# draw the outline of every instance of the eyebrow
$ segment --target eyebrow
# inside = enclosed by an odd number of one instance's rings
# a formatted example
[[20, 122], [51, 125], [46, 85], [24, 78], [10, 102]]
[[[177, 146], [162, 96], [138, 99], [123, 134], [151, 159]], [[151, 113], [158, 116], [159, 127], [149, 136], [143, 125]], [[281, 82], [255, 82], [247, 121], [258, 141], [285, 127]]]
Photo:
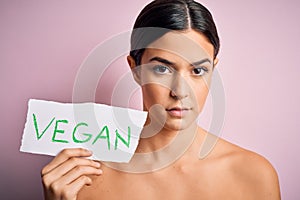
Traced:
[[[150, 63], [152, 61], [157, 61], [165, 64], [168, 65], [174, 66], [176, 64], [172, 62], [163, 58], [159, 57], [154, 57], [150, 59]], [[206, 62], [210, 63], [210, 64], [212, 63], [210, 59], [206, 58], [205, 58], [201, 60], [196, 62], [191, 63], [191, 66], [195, 66], [200, 65]]]
[[166, 65], [170, 65], [174, 66], [176, 64], [172, 62], [160, 57], [154, 57], [150, 59], [150, 63], [152, 61], [156, 61], [166, 64]]
[[206, 62], [207, 62], [211, 64], [212, 64], [211, 60], [207, 58], [203, 59], [199, 61], [192, 63], [190, 64], [194, 66], [200, 65]]

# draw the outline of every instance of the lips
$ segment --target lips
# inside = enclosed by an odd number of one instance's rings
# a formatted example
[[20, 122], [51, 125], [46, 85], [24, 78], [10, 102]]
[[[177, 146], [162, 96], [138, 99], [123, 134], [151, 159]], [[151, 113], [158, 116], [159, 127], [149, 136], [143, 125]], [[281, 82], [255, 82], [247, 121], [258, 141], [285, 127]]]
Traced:
[[190, 108], [178, 107], [172, 107], [174, 108], [166, 109], [166, 110], [170, 116], [171, 115], [173, 117], [179, 118], [183, 118], [191, 109]]

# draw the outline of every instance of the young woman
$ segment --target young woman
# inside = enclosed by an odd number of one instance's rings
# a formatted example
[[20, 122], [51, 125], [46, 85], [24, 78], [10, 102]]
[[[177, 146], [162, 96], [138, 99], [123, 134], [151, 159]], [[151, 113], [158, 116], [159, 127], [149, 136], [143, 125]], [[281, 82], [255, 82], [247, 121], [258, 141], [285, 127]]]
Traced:
[[199, 160], [199, 150], [204, 141], [208, 138], [214, 138], [211, 134], [197, 125], [196, 119], [203, 107], [208, 94], [213, 71], [218, 61], [217, 56], [219, 49], [219, 40], [216, 28], [210, 12], [203, 6], [195, 1], [187, 0], [158, 0], [150, 3], [142, 10], [135, 23], [131, 39], [131, 52], [127, 59], [135, 80], [142, 88], [144, 110], [150, 111], [142, 133], [148, 137], [141, 138], [134, 157], [129, 164], [102, 163], [87, 159], [92, 153], [83, 149], [66, 149], [56, 156], [42, 171], [45, 199], [66, 199], [70, 200], [81, 199], [131, 199], [206, 199], [241, 199], [245, 200], [256, 199], [262, 200], [267, 199], [273, 200], [280, 199], [279, 183], [276, 172], [268, 161], [259, 155], [239, 147], [221, 139], [214, 145], [208, 155]]

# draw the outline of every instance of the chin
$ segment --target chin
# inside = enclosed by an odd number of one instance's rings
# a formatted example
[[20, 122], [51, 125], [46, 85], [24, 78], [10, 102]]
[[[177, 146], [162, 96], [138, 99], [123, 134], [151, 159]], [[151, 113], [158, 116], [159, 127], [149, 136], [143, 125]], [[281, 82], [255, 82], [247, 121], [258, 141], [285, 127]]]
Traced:
[[164, 126], [164, 128], [169, 130], [176, 131], [180, 131], [184, 130], [188, 128], [194, 123], [196, 122], [195, 120], [191, 121], [192, 120], [177, 119], [173, 119], [171, 120], [167, 120]]

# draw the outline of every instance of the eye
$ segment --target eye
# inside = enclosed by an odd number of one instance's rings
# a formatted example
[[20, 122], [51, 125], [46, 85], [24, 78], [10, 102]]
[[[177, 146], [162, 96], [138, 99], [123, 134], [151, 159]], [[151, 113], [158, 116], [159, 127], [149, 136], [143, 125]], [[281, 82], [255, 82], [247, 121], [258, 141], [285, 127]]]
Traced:
[[155, 72], [159, 74], [164, 74], [171, 73], [171, 70], [167, 67], [162, 65], [158, 65], [154, 67], [153, 70]]
[[203, 76], [208, 70], [202, 67], [198, 68], [194, 68], [193, 70], [193, 74], [199, 76]]

